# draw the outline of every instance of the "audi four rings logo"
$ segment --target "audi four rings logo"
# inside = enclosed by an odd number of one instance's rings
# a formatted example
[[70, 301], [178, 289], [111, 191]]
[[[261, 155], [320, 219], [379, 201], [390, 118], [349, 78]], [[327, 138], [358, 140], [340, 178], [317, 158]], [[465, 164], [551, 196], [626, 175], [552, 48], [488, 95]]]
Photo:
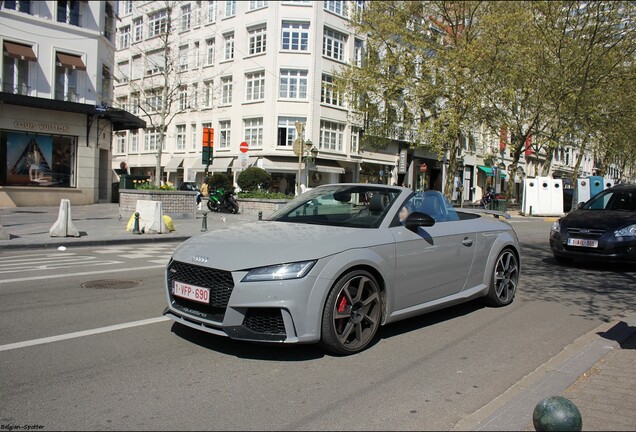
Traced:
[[193, 256], [192, 261], [198, 263], [204, 263], [208, 262], [208, 257], [202, 256]]

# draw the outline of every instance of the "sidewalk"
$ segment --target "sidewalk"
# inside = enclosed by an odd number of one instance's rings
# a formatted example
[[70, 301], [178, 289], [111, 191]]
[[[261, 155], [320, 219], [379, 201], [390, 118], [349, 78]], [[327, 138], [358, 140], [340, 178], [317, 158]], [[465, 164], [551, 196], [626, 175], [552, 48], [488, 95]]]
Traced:
[[[196, 218], [173, 218], [175, 231], [162, 234], [133, 234], [125, 229], [129, 220], [119, 220], [119, 203], [107, 203], [79, 206], [71, 206], [71, 215], [73, 223], [80, 233], [80, 237], [51, 237], [49, 231], [58, 219], [59, 206], [4, 208], [0, 210], [0, 223], [3, 232], [10, 235], [10, 240], [0, 240], [0, 250], [31, 248], [56, 248], [60, 246], [82, 246], [126, 243], [131, 242], [155, 242], [170, 241], [181, 242], [193, 236], [203, 234], [203, 209], [197, 212]], [[211, 231], [230, 226], [259, 220], [257, 214], [242, 214], [212, 213], [206, 210], [207, 230]], [[262, 214], [265, 219], [270, 214]]]

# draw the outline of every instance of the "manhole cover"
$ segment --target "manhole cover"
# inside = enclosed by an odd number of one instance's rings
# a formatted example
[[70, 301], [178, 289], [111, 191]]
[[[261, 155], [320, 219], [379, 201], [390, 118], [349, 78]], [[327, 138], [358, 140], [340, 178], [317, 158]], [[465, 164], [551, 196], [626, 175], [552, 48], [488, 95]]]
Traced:
[[109, 279], [103, 280], [98, 280], [86, 282], [81, 285], [82, 288], [95, 289], [128, 289], [142, 286], [144, 283], [140, 280], [131, 280]]

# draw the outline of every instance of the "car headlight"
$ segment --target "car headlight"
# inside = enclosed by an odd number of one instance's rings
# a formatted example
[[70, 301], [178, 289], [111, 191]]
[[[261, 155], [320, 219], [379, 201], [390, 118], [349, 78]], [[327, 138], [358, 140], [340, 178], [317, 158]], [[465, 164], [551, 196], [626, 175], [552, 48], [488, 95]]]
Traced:
[[242, 280], [243, 282], [264, 281], [272, 281], [294, 279], [302, 278], [309, 272], [316, 262], [315, 260], [292, 263], [289, 263], [257, 268], [250, 270]]
[[632, 237], [636, 236], [636, 224], [631, 225], [618, 230], [614, 232], [614, 236], [619, 237]]
[[552, 225], [551, 230], [551, 232], [560, 232], [560, 223], [559, 221], [555, 221]]

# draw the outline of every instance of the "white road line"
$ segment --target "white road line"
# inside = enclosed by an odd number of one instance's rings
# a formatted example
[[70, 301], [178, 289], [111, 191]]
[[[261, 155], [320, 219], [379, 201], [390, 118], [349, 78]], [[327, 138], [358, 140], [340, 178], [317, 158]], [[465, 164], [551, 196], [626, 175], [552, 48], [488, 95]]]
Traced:
[[49, 343], [82, 337], [125, 329], [140, 326], [162, 322], [170, 320], [170, 318], [163, 316], [159, 317], [142, 320], [114, 325], [88, 330], [71, 333], [55, 336], [37, 339], [4, 345], [0, 345], [0, 352]]
[[51, 279], [56, 278], [65, 278], [77, 276], [93, 275], [97, 274], [112, 273], [118, 273], [126, 271], [133, 271], [137, 272], [141, 270], [160, 268], [165, 268], [166, 264], [161, 265], [156, 265], [140, 267], [124, 268], [115, 269], [107, 270], [100, 270], [88, 272], [84, 272], [70, 273], [54, 275], [47, 275], [21, 278], [9, 279], [0, 280], [0, 284], [3, 284], [20, 282]]

